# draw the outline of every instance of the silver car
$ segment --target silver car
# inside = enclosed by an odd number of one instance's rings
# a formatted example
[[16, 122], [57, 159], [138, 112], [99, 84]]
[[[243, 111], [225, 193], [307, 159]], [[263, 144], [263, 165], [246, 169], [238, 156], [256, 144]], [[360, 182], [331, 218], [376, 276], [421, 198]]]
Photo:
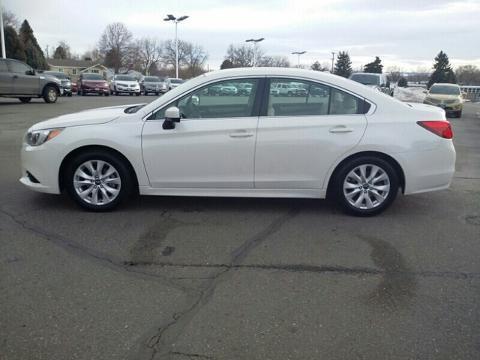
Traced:
[[169, 79], [165, 78], [161, 78], [157, 76], [144, 76], [140, 81], [141, 92], [146, 95], [153, 93], [158, 96], [160, 92], [161, 93], [166, 93], [170, 88], [170, 84]]

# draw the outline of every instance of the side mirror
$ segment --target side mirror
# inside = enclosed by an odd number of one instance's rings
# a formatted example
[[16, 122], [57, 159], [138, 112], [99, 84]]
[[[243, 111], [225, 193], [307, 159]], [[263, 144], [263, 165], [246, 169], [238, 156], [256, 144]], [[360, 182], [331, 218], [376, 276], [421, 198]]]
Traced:
[[170, 130], [175, 128], [175, 124], [176, 122], [180, 122], [181, 114], [180, 116], [180, 111], [177, 107], [173, 106], [166, 109], [165, 114], [165, 119], [162, 126], [164, 130]]
[[35, 75], [35, 70], [31, 69], [25, 71], [26, 75]]
[[199, 104], [200, 106], [200, 99], [197, 95], [193, 95], [191, 101], [192, 105], [198, 106]]

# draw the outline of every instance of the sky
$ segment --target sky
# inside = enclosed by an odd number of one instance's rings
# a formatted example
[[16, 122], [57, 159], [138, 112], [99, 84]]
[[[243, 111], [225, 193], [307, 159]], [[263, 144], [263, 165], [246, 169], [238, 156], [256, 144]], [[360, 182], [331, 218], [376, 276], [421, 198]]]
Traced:
[[113, 22], [123, 22], [136, 38], [153, 37], [163, 40], [174, 39], [174, 23], [162, 21], [166, 14], [190, 16], [177, 27], [179, 38], [202, 46], [208, 53], [207, 65], [209, 69], [218, 69], [230, 44], [241, 45], [246, 39], [264, 37], [261, 47], [266, 55], [287, 56], [293, 65], [297, 65], [297, 56], [290, 53], [296, 51], [307, 51], [300, 59], [300, 64], [308, 66], [315, 61], [322, 63], [331, 63], [331, 52], [348, 51], [352, 60], [354, 69], [374, 60], [375, 55], [381, 57], [385, 70], [395, 65], [404, 71], [424, 71], [432, 67], [434, 57], [441, 50], [447, 53], [454, 66], [469, 64], [480, 66], [480, 0], [297, 0], [293, 1], [271, 0], [234, 0], [224, 1], [202, 0], [193, 1], [145, 0], [63, 0], [3, 0], [3, 7], [16, 14], [20, 21], [28, 20], [42, 49], [55, 47], [62, 39], [70, 45], [72, 52], [80, 54], [95, 47], [106, 25]]

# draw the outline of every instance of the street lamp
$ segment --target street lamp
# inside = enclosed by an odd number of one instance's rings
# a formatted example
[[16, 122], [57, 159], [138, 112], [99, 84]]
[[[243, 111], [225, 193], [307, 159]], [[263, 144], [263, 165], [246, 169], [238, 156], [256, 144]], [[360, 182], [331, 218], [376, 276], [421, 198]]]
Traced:
[[6, 57], [5, 42], [4, 34], [3, 17], [3, 13], [2, 0], [0, 0], [0, 38], [1, 46], [2, 56], [5, 60]]
[[302, 55], [306, 53], [306, 51], [303, 51], [299, 52], [293, 52], [290, 54], [297, 55], [297, 67], [300, 67], [300, 55]]
[[265, 38], [253, 39], [254, 38], [245, 40], [245, 42], [253, 42], [254, 46], [253, 53], [253, 67], [255, 67], [256, 63], [256, 57], [257, 47], [257, 43], [263, 41], [264, 39]]
[[184, 20], [188, 18], [190, 16], [182, 16], [178, 18], [170, 14], [169, 13], [165, 19], [164, 17], [164, 21], [174, 21], [175, 25], [175, 60], [176, 78], [180, 77], [179, 76], [178, 70], [179, 66], [178, 57], [178, 44], [177, 27], [179, 22]]
[[334, 73], [334, 64], [335, 56], [336, 52], [331, 52], [332, 56], [332, 60], [331, 73]]

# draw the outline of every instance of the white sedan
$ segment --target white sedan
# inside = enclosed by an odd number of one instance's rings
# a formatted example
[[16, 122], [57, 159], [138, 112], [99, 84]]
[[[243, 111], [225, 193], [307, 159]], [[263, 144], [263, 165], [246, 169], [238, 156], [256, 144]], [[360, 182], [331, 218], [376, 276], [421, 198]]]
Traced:
[[[333, 197], [343, 209], [353, 214], [364, 216], [377, 214], [388, 207], [400, 191], [405, 195], [444, 189], [449, 186], [455, 169], [455, 153], [452, 130], [443, 110], [429, 105], [403, 103], [348, 79], [321, 72], [296, 69], [264, 68], [246, 68], [217, 71], [202, 75], [183, 84], [151, 103], [95, 109], [62, 116], [35, 124], [27, 132], [22, 150], [22, 183], [32, 190], [55, 194], [66, 192], [82, 207], [91, 210], [110, 210], [137, 192], [146, 195], [264, 197], [317, 198]], [[231, 97], [208, 97], [210, 87], [227, 86], [251, 84], [251, 92]], [[279, 84], [300, 84], [307, 91], [301, 96], [271, 96], [271, 90]]]

